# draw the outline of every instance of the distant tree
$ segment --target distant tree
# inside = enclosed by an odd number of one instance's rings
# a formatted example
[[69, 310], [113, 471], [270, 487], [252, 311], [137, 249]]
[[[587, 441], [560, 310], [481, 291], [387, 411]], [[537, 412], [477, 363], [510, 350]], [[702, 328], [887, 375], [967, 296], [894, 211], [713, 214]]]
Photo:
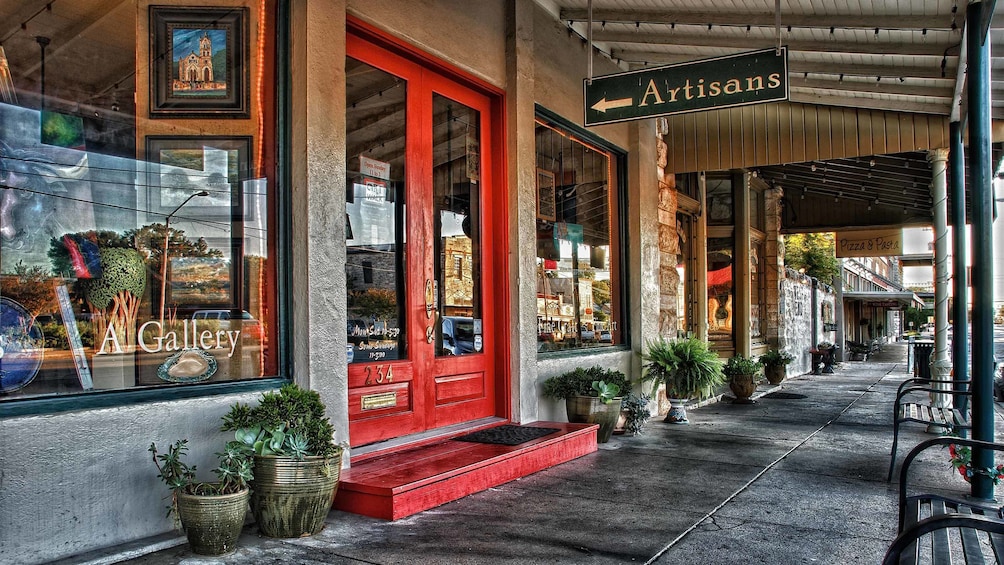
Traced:
[[834, 277], [840, 275], [840, 262], [835, 256], [834, 233], [808, 233], [806, 234], [793, 234], [784, 236], [785, 258], [785, 265], [828, 284], [832, 283]]
[[21, 260], [15, 266], [13, 275], [4, 275], [0, 288], [0, 294], [20, 303], [31, 315], [30, 326], [39, 315], [51, 312], [58, 308], [51, 275], [43, 268], [39, 266], [28, 267]]

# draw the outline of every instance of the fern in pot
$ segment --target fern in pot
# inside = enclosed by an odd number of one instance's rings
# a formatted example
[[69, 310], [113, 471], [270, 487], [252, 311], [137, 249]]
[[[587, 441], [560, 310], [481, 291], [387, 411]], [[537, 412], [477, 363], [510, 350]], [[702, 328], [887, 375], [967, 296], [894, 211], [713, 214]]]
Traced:
[[646, 351], [643, 355], [644, 382], [652, 381], [652, 396], [656, 397], [660, 386], [665, 385], [666, 396], [672, 407], [663, 422], [678, 424], [687, 424], [686, 403], [690, 400], [699, 400], [712, 396], [717, 388], [726, 382], [722, 369], [722, 363], [717, 354], [709, 348], [707, 343], [694, 337], [667, 340], [661, 336], [648, 342]]

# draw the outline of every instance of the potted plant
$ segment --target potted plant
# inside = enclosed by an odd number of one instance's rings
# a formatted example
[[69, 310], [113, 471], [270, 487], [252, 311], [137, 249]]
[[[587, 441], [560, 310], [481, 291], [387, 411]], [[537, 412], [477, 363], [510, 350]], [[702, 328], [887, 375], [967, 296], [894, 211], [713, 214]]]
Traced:
[[757, 360], [739, 353], [729, 359], [724, 366], [723, 371], [729, 379], [729, 385], [736, 398], [734, 403], [745, 404], [752, 403], [751, 397], [757, 388], [756, 375], [764, 366]]
[[770, 349], [758, 358], [764, 369], [765, 376], [771, 385], [776, 385], [782, 382], [786, 376], [786, 366], [794, 360], [793, 356], [785, 351], [780, 349]]
[[623, 420], [623, 433], [630, 435], [641, 435], [647, 422], [652, 415], [649, 407], [650, 397], [645, 394], [637, 395], [633, 393], [628, 393], [623, 399], [621, 405], [621, 417]]
[[248, 452], [235, 442], [228, 442], [223, 452], [217, 453], [219, 465], [214, 471], [218, 478], [217, 482], [201, 482], [196, 480], [196, 467], [187, 465], [183, 459], [187, 452], [187, 440], [182, 439], [169, 446], [165, 453], [160, 453], [153, 442], [148, 449], [159, 472], [157, 476], [163, 480], [171, 490], [171, 503], [168, 514], [174, 516], [176, 522], [185, 532], [193, 552], [202, 555], [221, 555], [234, 551], [244, 523], [249, 497], [249, 483], [252, 479], [252, 462]]
[[630, 383], [622, 372], [596, 366], [589, 368], [580, 368], [546, 379], [543, 384], [543, 393], [547, 398], [564, 399], [569, 422], [578, 423], [595, 423], [600, 425], [596, 440], [601, 443], [608, 442], [616, 424], [621, 408], [621, 391], [630, 391]]
[[644, 364], [644, 372], [643, 381], [653, 381], [652, 396], [656, 396], [660, 385], [664, 384], [667, 398], [670, 402], [671, 408], [664, 422], [682, 424], [689, 424], [685, 407], [688, 400], [706, 398], [711, 396], [716, 388], [725, 383], [725, 376], [722, 371], [722, 362], [714, 351], [710, 350], [707, 343], [699, 339], [692, 337], [669, 340], [660, 337], [648, 343], [647, 350], [643, 356]]
[[[833, 373], [833, 365], [835, 361], [835, 353], [836, 347], [833, 343], [826, 341], [817, 342], [816, 350], [811, 353], [818, 354], [823, 365], [822, 373]], [[814, 374], [818, 374], [816, 371], [816, 364], [814, 361]]]
[[341, 464], [342, 448], [334, 442], [334, 429], [325, 414], [325, 408], [317, 392], [303, 389], [291, 383], [282, 386], [278, 392], [264, 392], [257, 407], [236, 403], [224, 417], [222, 430], [235, 432], [235, 439], [253, 452], [255, 477], [252, 483], [251, 509], [261, 533], [269, 537], [290, 538], [316, 534], [323, 528], [324, 520], [331, 508], [338, 484]]

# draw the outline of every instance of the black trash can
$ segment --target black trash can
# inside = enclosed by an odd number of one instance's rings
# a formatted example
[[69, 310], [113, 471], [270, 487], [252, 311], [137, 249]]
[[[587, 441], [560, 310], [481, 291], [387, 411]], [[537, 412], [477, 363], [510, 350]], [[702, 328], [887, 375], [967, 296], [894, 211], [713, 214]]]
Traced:
[[932, 378], [930, 365], [931, 357], [934, 347], [934, 342], [916, 342], [913, 344], [914, 350], [914, 376], [918, 378], [930, 379]]

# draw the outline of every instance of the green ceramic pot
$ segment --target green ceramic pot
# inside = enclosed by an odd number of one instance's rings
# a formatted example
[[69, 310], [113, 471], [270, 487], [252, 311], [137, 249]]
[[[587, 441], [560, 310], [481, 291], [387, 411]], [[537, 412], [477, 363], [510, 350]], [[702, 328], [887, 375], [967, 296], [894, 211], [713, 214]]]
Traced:
[[598, 397], [582, 396], [573, 396], [565, 400], [569, 423], [595, 423], [600, 425], [597, 434], [598, 443], [607, 443], [615, 427], [620, 414], [622, 397], [615, 398], [607, 404], [603, 404]]
[[254, 479], [252, 483], [251, 508], [260, 532], [265, 536], [277, 538], [292, 538], [313, 535], [321, 531], [324, 521], [330, 510], [337, 490], [341, 464], [341, 453], [331, 458], [313, 456], [298, 460], [289, 457], [255, 456]]
[[193, 552], [200, 555], [223, 555], [234, 551], [242, 531], [249, 500], [249, 490], [245, 489], [237, 493], [225, 495], [192, 495], [179, 492], [177, 502], [179, 517]]

